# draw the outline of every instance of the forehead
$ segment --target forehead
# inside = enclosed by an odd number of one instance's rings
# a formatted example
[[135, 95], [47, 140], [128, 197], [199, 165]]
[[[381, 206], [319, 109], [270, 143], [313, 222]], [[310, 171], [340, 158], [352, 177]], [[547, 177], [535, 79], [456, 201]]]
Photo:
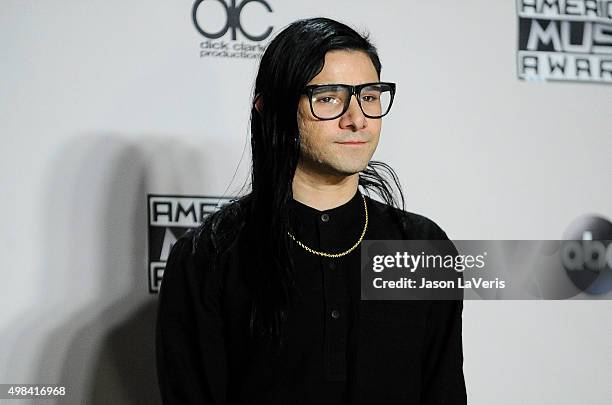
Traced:
[[342, 83], [347, 84], [358, 84], [378, 81], [378, 75], [374, 66], [368, 54], [362, 51], [352, 50], [335, 50], [326, 53], [323, 69], [308, 84]]

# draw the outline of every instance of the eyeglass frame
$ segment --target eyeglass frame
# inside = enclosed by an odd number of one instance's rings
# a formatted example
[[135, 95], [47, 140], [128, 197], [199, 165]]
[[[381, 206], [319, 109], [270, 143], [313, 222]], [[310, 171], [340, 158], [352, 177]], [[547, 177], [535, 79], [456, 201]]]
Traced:
[[[361, 111], [365, 117], [373, 119], [380, 119], [389, 113], [393, 103], [396, 90], [396, 83], [390, 82], [372, 82], [356, 85], [352, 85], [336, 83], [306, 85], [301, 93], [308, 96], [310, 109], [314, 117], [320, 120], [332, 120], [340, 117], [349, 109], [351, 98], [354, 94]], [[312, 102], [313, 91], [317, 88], [323, 87], [326, 86], [332, 86], [348, 88], [349, 92], [349, 95], [346, 100], [342, 112], [336, 116], [329, 118], [321, 118], [315, 114]], [[375, 116], [368, 115], [363, 109], [359, 95], [359, 94], [363, 88], [373, 85], [379, 85], [381, 84], [388, 85], [390, 89], [391, 99], [387, 110], [383, 115]]]

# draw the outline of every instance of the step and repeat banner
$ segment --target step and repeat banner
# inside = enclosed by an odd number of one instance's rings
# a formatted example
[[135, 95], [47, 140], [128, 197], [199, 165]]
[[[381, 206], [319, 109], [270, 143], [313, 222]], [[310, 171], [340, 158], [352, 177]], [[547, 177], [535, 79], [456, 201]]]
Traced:
[[[612, 0], [407, 1], [336, 1], [224, 0], [47, 2], [7, 0], [0, 5], [0, 38], [2, 49], [0, 104], [2, 210], [5, 214], [0, 237], [4, 267], [0, 295], [0, 402], [12, 404], [160, 404], [154, 357], [154, 333], [158, 294], [170, 249], [178, 237], [248, 189], [250, 157], [249, 117], [258, 62], [273, 36], [296, 19], [319, 16], [337, 19], [368, 35], [378, 48], [383, 67], [381, 79], [399, 84], [392, 112], [384, 118], [380, 144], [373, 158], [390, 164], [399, 175], [406, 197], [406, 209], [434, 219], [456, 243], [448, 267], [441, 256], [437, 266], [452, 270], [450, 280], [422, 266], [429, 255], [422, 245], [397, 245], [389, 241], [363, 245], [362, 299], [442, 298], [460, 292], [466, 299], [463, 318], [465, 372], [470, 404], [608, 404], [612, 402], [610, 324], [612, 275], [612, 161], [609, 156], [612, 144]], [[510, 375], [512, 380], [491, 381], [490, 375]], [[511, 264], [521, 262], [521, 273], [513, 272]]]

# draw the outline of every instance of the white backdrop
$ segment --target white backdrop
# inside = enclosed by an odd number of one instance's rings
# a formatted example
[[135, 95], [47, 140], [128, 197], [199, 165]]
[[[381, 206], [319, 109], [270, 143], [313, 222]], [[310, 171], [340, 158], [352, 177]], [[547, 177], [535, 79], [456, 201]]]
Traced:
[[[73, 397], [56, 403], [85, 404], [159, 404], [153, 355], [156, 296], [148, 293], [146, 262], [146, 194], [232, 195], [245, 181], [249, 162], [248, 115], [257, 60], [200, 56], [201, 37], [191, 20], [192, 1], [60, 1], [4, 0], [0, 6], [0, 67], [1, 191], [0, 209], [4, 214], [0, 243], [4, 267], [0, 292], [0, 383], [55, 383], [67, 386]], [[612, 218], [612, 121], [612, 91], [608, 85], [527, 83], [516, 79], [517, 17], [513, 0], [422, 1], [412, 0], [377, 2], [358, 0], [293, 2], [269, 0], [272, 14], [256, 3], [246, 6], [242, 25], [257, 34], [272, 24], [275, 32], [298, 18], [325, 15], [370, 31], [383, 59], [383, 79], [398, 82], [398, 93], [392, 112], [384, 121], [381, 142], [374, 158], [391, 164], [400, 175], [407, 197], [407, 209], [433, 218], [453, 239], [560, 239], [563, 231], [575, 217], [589, 212]], [[470, 404], [578, 404], [607, 405], [612, 404], [612, 301], [518, 302], [465, 302], [464, 319], [465, 371]], [[209, 4], [204, 18], [214, 30], [223, 26], [223, 9]]]

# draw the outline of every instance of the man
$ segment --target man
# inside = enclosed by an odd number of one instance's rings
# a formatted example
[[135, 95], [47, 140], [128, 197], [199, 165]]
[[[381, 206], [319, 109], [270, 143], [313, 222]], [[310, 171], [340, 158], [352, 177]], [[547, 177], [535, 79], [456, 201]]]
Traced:
[[[160, 388], [164, 404], [466, 404], [462, 366], [461, 301], [360, 301], [360, 244], [363, 239], [447, 239], [446, 234], [430, 219], [398, 209], [389, 181], [395, 182], [401, 198], [401, 190], [393, 170], [383, 163], [370, 161], [379, 141], [382, 117], [389, 112], [395, 93], [395, 84], [380, 81], [381, 65], [374, 45], [350, 28], [331, 19], [317, 18], [294, 22], [275, 37], [263, 55], [257, 76], [251, 122], [252, 158], [252, 192], [207, 218], [199, 229], [180, 238], [172, 248], [161, 286], [157, 330], [157, 359]], [[359, 186], [367, 193], [374, 190], [385, 202], [379, 202], [360, 192]]]

